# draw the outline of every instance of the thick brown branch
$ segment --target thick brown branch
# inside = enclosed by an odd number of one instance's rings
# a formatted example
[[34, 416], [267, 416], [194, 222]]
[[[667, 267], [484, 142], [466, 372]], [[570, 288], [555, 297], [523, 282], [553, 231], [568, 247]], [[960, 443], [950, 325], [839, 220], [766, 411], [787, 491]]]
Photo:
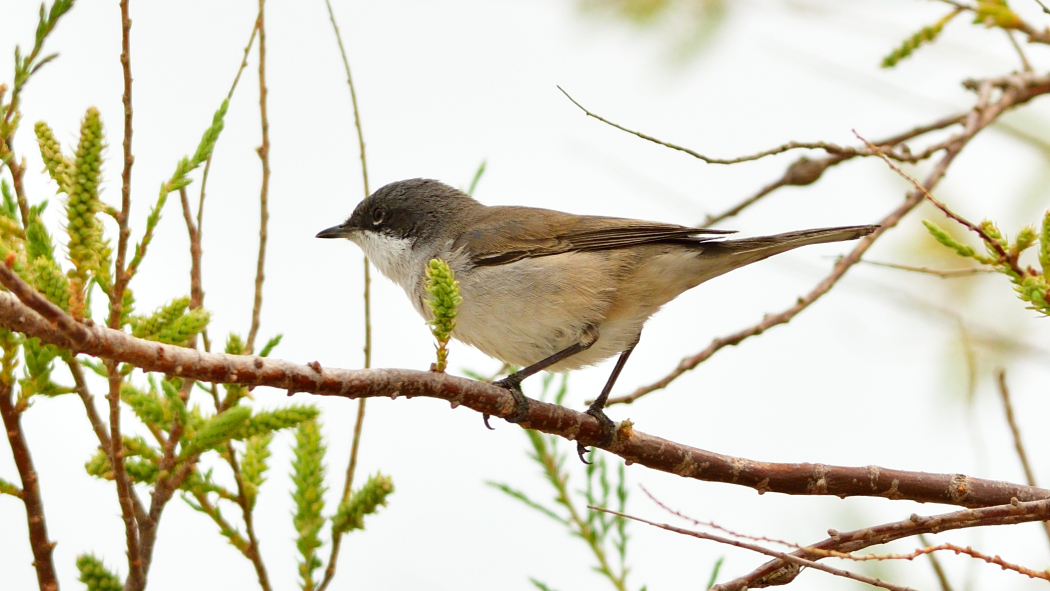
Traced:
[[[65, 313], [52, 305], [43, 317], [8, 293], [0, 293], [0, 326], [38, 338], [44, 342], [107, 359], [117, 360], [148, 370], [202, 381], [272, 387], [288, 391], [341, 396], [349, 398], [426, 396], [447, 400], [455, 407], [466, 406], [478, 412], [499, 417], [510, 417], [515, 411], [514, 399], [509, 392], [494, 385], [432, 372], [388, 369], [357, 370], [323, 369], [315, 363], [300, 365], [276, 359], [209, 353], [137, 339], [122, 332], [98, 326], [79, 325], [79, 330], [62, 331], [51, 319]], [[630, 462], [689, 478], [748, 486], [760, 492], [806, 495], [869, 496], [976, 507], [1006, 504], [1014, 497], [1024, 501], [1050, 498], [1050, 490], [953, 474], [934, 474], [887, 469], [875, 466], [843, 467], [807, 463], [783, 464], [752, 461], [693, 448], [634, 430], [626, 420], [606, 449]], [[603, 438], [601, 427], [592, 416], [555, 405], [532, 400], [524, 427], [554, 434], [589, 445], [599, 444]], [[0, 265], [0, 281], [9, 287], [21, 281], [10, 269]]]
[[57, 591], [58, 585], [53, 562], [52, 552], [55, 544], [49, 540], [39, 487], [38, 478], [20, 422], [21, 414], [12, 402], [10, 385], [0, 382], [0, 410], [5, 430], [22, 486], [21, 498], [25, 506], [31, 550], [34, 558], [33, 563], [41, 591]]

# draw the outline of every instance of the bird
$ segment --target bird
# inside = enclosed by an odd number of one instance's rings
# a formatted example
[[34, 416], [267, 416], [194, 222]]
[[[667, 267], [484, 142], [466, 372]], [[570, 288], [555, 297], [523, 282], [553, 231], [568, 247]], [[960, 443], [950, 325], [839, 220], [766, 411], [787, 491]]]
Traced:
[[[516, 413], [505, 420], [515, 423], [525, 420], [530, 406], [520, 387], [522, 380], [541, 371], [571, 371], [619, 356], [604, 387], [586, 411], [600, 423], [604, 435], [599, 447], [610, 444], [616, 427], [603, 410], [613, 386], [637, 343], [647, 320], [665, 304], [691, 288], [733, 270], [801, 246], [858, 239], [875, 231], [879, 226], [863, 225], [805, 230], [755, 238], [725, 239], [733, 231], [692, 227], [644, 220], [575, 214], [526, 206], [486, 206], [463, 192], [437, 180], [418, 178], [388, 183], [360, 202], [345, 222], [318, 232], [317, 238], [343, 238], [355, 243], [382, 274], [401, 287], [421, 316], [432, 320], [425, 287], [427, 261], [437, 258], [447, 262], [458, 281], [462, 299], [452, 337], [504, 362], [523, 368], [493, 383], [510, 391], [515, 401]], [[578, 444], [581, 461], [587, 448]]]

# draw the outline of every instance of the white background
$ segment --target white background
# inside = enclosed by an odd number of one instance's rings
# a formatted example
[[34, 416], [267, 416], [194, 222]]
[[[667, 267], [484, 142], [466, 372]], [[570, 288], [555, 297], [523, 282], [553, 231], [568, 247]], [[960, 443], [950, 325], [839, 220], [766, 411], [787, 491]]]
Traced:
[[[397, 179], [426, 176], [465, 188], [482, 159], [489, 165], [475, 196], [488, 204], [519, 204], [691, 224], [728, 207], [775, 179], [797, 154], [729, 167], [711, 166], [589, 120], [554, 87], [560, 84], [591, 109], [623, 124], [717, 157], [750, 153], [790, 140], [854, 143], [851, 128], [874, 140], [970, 107], [973, 97], [958, 84], [965, 77], [1008, 74], [1019, 62], [1001, 31], [984, 31], [959, 18], [937, 44], [890, 71], [877, 68], [883, 54], [948, 10], [933, 2], [742, 1], [733, 3], [715, 36], [687, 52], [690, 24], [664, 22], [647, 29], [568, 1], [500, 2], [335, 2], [357, 87], [373, 189]], [[613, 419], [631, 418], [639, 429], [698, 447], [757, 460], [881, 466], [1023, 481], [994, 386], [993, 368], [1005, 365], [1038, 477], [1048, 484], [1046, 366], [1050, 353], [1047, 324], [1018, 303], [1004, 277], [949, 280], [860, 265], [831, 294], [788, 325], [728, 350], [635, 405], [610, 409]], [[483, 483], [507, 482], [545, 501], [552, 495], [525, 454], [526, 440], [517, 427], [498, 421], [489, 433], [475, 413], [432, 400], [369, 401], [357, 481], [379, 469], [393, 477], [397, 491], [366, 531], [345, 538], [335, 589], [529, 589], [532, 576], [558, 589], [603, 588], [585, 546], [547, 519]], [[273, 2], [267, 9], [272, 214], [261, 340], [283, 332], [275, 357], [350, 369], [362, 366], [361, 253], [349, 243], [313, 239], [315, 232], [344, 220], [362, 195], [356, 136], [341, 61], [323, 2]], [[182, 156], [192, 152], [233, 79], [257, 12], [253, 4], [186, 1], [174, 3], [133, 2], [134, 146], [134, 236], [137, 240], [158, 187]], [[117, 2], [80, 1], [47, 43], [62, 56], [37, 74], [23, 95], [23, 126], [15, 148], [28, 159], [27, 190], [33, 202], [53, 196], [30, 129], [41, 118], [72, 148], [85, 109], [100, 108], [109, 139], [102, 198], [119, 202], [121, 161], [120, 17]], [[663, 376], [684, 356], [790, 305], [825, 274], [847, 245], [809, 247], [732, 274], [681, 296], [652, 319], [616, 390], [623, 394]], [[204, 222], [204, 283], [213, 339], [248, 330], [258, 233], [258, 91], [254, 50], [214, 156]], [[89, 478], [82, 467], [97, 445], [78, 399], [37, 399], [22, 420], [37, 466], [62, 586], [77, 589], [74, 556], [90, 550], [125, 575], [124, 537], [113, 483]], [[952, 509], [878, 499], [760, 496], [750, 489], [686, 480], [636, 466], [628, 469], [631, 512], [660, 521], [674, 521], [640, 493], [641, 483], [670, 506], [741, 532], [809, 542], [823, 538], [828, 527], [844, 530]], [[1000, 128], [986, 131], [955, 163], [937, 194], [970, 219], [995, 218], [1008, 233], [1039, 219], [1047, 205], [1047, 156]], [[832, 168], [816, 187], [784, 189], [723, 226], [754, 235], [814, 227], [875, 222], [900, 203], [906, 184], [873, 159]], [[252, 566], [219, 536], [211, 522], [175, 498], [164, 512], [150, 578], [151, 589], [256, 587]], [[703, 587], [718, 556], [725, 556], [721, 580], [747, 573], [762, 557], [632, 524], [629, 585], [654, 589]], [[269, 480], [261, 490], [256, 527], [275, 590], [297, 587], [289, 472], [291, 433], [275, 438]], [[374, 283], [374, 366], [425, 369], [433, 358], [433, 340], [398, 288], [380, 276]], [[177, 199], [172, 199], [134, 289], [141, 312], [188, 292], [188, 245]], [[0, 589], [36, 588], [22, 504], [0, 496]], [[937, 267], [964, 265], [931, 242], [918, 220], [943, 218], [928, 209], [908, 218], [870, 251], [869, 259]], [[1036, 568], [1046, 567], [1047, 541], [1038, 524], [939, 536]], [[341, 489], [356, 402], [298, 395], [292, 401], [320, 405], [329, 449], [329, 513]], [[1035, 588], [1035, 583], [968, 559], [944, 555], [955, 588]], [[0, 0], [0, 50], [31, 46], [38, 6], [26, 0]], [[854, 567], [925, 590], [937, 586], [925, 560]], [[599, 389], [612, 365], [608, 363], [571, 375], [569, 403], [578, 408]], [[1006, 120], [1035, 137], [1047, 137], [1046, 104], [1042, 98]], [[474, 351], [453, 345], [451, 368], [492, 372], [499, 364]], [[847, 582], [808, 571], [795, 589], [853, 588]], [[257, 389], [255, 406], [273, 409], [290, 403], [283, 392]], [[975, 396], [970, 401], [963, 326], [976, 358]], [[0, 477], [19, 482], [5, 439], [0, 445]], [[1017, 2], [1034, 23], [1047, 21], [1034, 4]], [[1047, 63], [1045, 47], [1029, 50], [1038, 69]], [[11, 61], [0, 61], [0, 81], [12, 80]], [[53, 199], [50, 218], [58, 229], [61, 209]], [[583, 469], [569, 462], [577, 488]]]

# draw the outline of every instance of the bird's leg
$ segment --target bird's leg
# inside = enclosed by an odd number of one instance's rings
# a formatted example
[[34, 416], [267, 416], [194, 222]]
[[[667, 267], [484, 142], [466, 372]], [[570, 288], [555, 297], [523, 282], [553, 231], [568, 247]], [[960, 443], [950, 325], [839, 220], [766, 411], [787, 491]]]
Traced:
[[[638, 342], [637, 338], [630, 347], [621, 353], [601, 393], [591, 404], [585, 412], [595, 418], [601, 426], [603, 431], [603, 438], [598, 445], [604, 446], [610, 443], [615, 433], [615, 423], [602, 411], [618, 377]], [[591, 463], [583, 458], [588, 450], [583, 444], [577, 443], [577, 451], [580, 458], [584, 463]]]
[[[493, 383], [493, 384], [509, 390], [514, 398], [517, 412], [512, 416], [505, 419], [511, 423], [520, 423], [526, 418], [529, 408], [528, 400], [521, 391], [520, 385], [522, 381], [530, 376], [591, 347], [598, 339], [599, 333], [595, 327], [586, 327], [579, 341], [556, 353]], [[489, 415], [485, 414], [483, 417], [487, 428], [492, 429], [488, 422]]]

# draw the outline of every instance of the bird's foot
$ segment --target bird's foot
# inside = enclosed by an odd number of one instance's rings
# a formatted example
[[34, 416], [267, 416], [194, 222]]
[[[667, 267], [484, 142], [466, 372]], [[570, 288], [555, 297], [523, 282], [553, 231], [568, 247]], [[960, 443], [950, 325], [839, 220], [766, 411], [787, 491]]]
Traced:
[[[616, 424], [605, 414], [601, 408], [594, 405], [592, 405], [584, 412], [593, 417], [598, 421], [603, 433], [603, 437], [596, 447], [603, 447], [611, 443], [616, 431]], [[589, 450], [581, 443], [577, 443], [577, 452], [580, 459], [584, 464], [591, 464], [583, 457]]]
[[[506, 378], [493, 382], [493, 384], [509, 391], [514, 399], [516, 411], [514, 415], [504, 418], [507, 422], [515, 424], [523, 422], [527, 417], [530, 406], [528, 399], [523, 393], [520, 386], [520, 380], [513, 379], [513, 375]], [[485, 425], [490, 429], [492, 429], [488, 422], [489, 415], [485, 414], [484, 419]]]

